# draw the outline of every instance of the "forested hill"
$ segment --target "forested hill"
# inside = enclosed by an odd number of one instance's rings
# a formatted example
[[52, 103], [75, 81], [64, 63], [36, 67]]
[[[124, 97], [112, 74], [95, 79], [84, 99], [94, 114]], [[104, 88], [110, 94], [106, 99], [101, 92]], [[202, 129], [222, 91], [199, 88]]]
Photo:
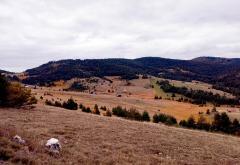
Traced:
[[154, 57], [143, 57], [145, 58], [131, 59], [103, 59], [81, 60], [65, 60], [50, 62], [46, 64], [40, 66], [36, 68], [27, 70], [28, 78], [22, 81], [25, 83], [30, 84], [47, 83], [58, 80], [67, 80], [76, 77], [82, 78], [94, 76], [102, 77], [105, 76], [120, 76], [125, 79], [130, 79], [135, 78], [137, 74], [146, 74], [161, 77], [186, 81], [198, 80], [211, 83], [215, 85], [219, 88], [223, 87], [227, 90], [235, 90], [232, 88], [239, 88], [240, 84], [240, 59], [229, 59], [223, 58], [205, 57], [201, 57], [191, 60], [183, 60], [169, 59]]

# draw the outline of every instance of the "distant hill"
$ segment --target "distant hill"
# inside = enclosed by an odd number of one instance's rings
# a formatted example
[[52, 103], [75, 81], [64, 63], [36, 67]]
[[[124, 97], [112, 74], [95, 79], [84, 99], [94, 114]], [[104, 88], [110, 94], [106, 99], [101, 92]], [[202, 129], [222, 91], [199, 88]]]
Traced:
[[0, 74], [5, 73], [9, 73], [9, 72], [2, 70], [0, 70]]
[[103, 59], [81, 60], [69, 60], [53, 61], [35, 68], [27, 70], [28, 77], [22, 82], [29, 84], [38, 84], [49, 83], [53, 81], [60, 80], [68, 80], [76, 77], [80, 78], [84, 78], [94, 76], [100, 77], [109, 76], [120, 76], [124, 79], [131, 79], [136, 78], [136, 74], [146, 74], [166, 78], [179, 80], [186, 81], [197, 80], [205, 82], [214, 84], [216, 88], [223, 88], [228, 91], [235, 94], [240, 95], [240, 88], [239, 90], [240, 82], [240, 59], [233, 59], [209, 57], [202, 57], [196, 58], [192, 60], [182, 60], [170, 59], [155, 57], [143, 57], [145, 58], [131, 59]]

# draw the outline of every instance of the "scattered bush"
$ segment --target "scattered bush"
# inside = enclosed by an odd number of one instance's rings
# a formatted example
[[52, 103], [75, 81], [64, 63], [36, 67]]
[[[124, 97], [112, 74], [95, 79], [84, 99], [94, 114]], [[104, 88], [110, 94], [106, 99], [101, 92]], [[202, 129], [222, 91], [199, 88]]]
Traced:
[[51, 102], [53, 101], [51, 101], [47, 99], [46, 98], [45, 104], [50, 106], [54, 106], [55, 105]]
[[119, 117], [127, 117], [127, 110], [122, 108], [121, 106], [116, 106], [118, 107], [114, 107], [112, 110], [113, 115], [115, 115]]
[[100, 112], [97, 104], [95, 104], [94, 109], [92, 113], [95, 114], [100, 115]]
[[153, 122], [156, 123], [160, 122], [159, 121], [158, 116], [157, 114], [154, 114], [153, 118]]
[[133, 120], [142, 121], [142, 116], [136, 109], [132, 108], [131, 109], [127, 111], [127, 118]]
[[236, 119], [232, 120], [234, 121], [232, 123], [227, 113], [223, 112], [224, 113], [216, 113], [213, 120], [212, 124], [208, 123], [206, 119], [203, 115], [200, 115], [200, 116], [197, 122], [195, 120], [191, 115], [187, 121], [184, 120], [180, 121], [179, 125], [183, 127], [191, 128], [196, 129], [204, 130], [209, 131], [220, 132], [237, 135], [240, 135], [240, 125], [238, 120]]
[[132, 108], [128, 110], [125, 108], [120, 107], [122, 106], [116, 106], [118, 107], [114, 107], [112, 110], [113, 115], [117, 115], [115, 116], [126, 118], [131, 120], [144, 121], [150, 121], [150, 118], [148, 112], [144, 111], [142, 114], [138, 111], [136, 109]]
[[69, 100], [68, 98], [68, 101], [63, 103], [63, 108], [71, 110], [77, 110], [78, 108], [78, 104], [76, 103], [75, 102], [71, 97]]
[[164, 123], [168, 125], [173, 125], [177, 124], [177, 122], [176, 118], [172, 117], [174, 116], [164, 114], [162, 113], [158, 114], [155, 114], [153, 117], [153, 122], [156, 123], [160, 123], [158, 122]]
[[144, 111], [142, 115], [142, 120], [145, 121], [150, 121], [150, 117], [148, 112], [146, 111]]
[[181, 120], [179, 123], [179, 125], [183, 127], [187, 127], [187, 121], [185, 120]]
[[230, 129], [229, 130], [231, 123], [230, 118], [228, 116], [224, 111], [222, 114], [216, 113], [214, 117], [214, 120], [212, 124], [212, 128], [216, 131], [221, 131], [227, 133], [229, 133]]
[[196, 127], [197, 129], [209, 131], [211, 127], [211, 125], [207, 122], [206, 118], [202, 115], [201, 114], [196, 124]]
[[196, 124], [196, 122], [193, 116], [190, 116], [187, 121], [187, 127], [191, 128], [195, 128]]
[[168, 117], [166, 121], [165, 120], [165, 124], [170, 125], [176, 125], [177, 123], [177, 121], [175, 117], [171, 116], [168, 115]]
[[101, 106], [100, 109], [104, 111], [108, 110], [107, 109], [106, 106]]
[[106, 113], [105, 111], [104, 116], [106, 116], [111, 117], [112, 115], [111, 111], [110, 110], [106, 110]]
[[79, 108], [82, 109], [83, 108], [83, 104], [79, 104]]
[[58, 101], [55, 101], [54, 106], [58, 107], [62, 107], [62, 103]]
[[87, 109], [84, 105], [82, 108], [82, 112], [91, 113], [91, 110], [88, 106]]

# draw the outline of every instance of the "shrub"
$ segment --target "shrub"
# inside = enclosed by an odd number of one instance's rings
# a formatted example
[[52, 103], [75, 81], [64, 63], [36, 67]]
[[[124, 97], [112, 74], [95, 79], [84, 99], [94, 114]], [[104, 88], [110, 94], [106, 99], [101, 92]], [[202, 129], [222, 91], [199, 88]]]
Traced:
[[82, 109], [84, 107], [83, 104], [79, 104], [79, 108]]
[[113, 115], [115, 115], [119, 117], [123, 117], [128, 119], [140, 121], [150, 121], [150, 118], [148, 112], [144, 111], [142, 115], [139, 111], [135, 110], [137, 109], [132, 108], [128, 110], [124, 109], [120, 106], [116, 106], [118, 107], [114, 107], [112, 110]]
[[130, 119], [140, 121], [142, 121], [142, 116], [136, 109], [132, 108], [128, 111], [127, 112], [127, 118]]
[[144, 111], [142, 115], [142, 120], [145, 121], [150, 121], [150, 117], [147, 111]]
[[210, 129], [211, 125], [207, 122], [206, 118], [202, 115], [201, 114], [197, 122], [196, 127], [197, 129], [204, 130], [208, 131]]
[[100, 112], [97, 104], [96, 103], [94, 107], [93, 114], [101, 115], [100, 114]]
[[69, 99], [68, 100], [68, 101], [63, 103], [63, 108], [71, 110], [77, 110], [78, 108], [78, 104], [74, 102], [75, 101], [71, 98]]
[[46, 99], [45, 104], [51, 106], [55, 105], [50, 101], [51, 100]]
[[158, 116], [158, 121], [164, 123], [167, 121], [168, 116], [164, 114], [160, 113]]
[[111, 111], [109, 110], [108, 109], [105, 113], [105, 116], [111, 117], [112, 115]]
[[83, 106], [82, 108], [82, 112], [91, 113], [91, 110], [88, 106], [87, 108]]
[[114, 107], [112, 110], [113, 115], [115, 115], [119, 117], [127, 117], [127, 110], [122, 108], [121, 106], [116, 106], [118, 107]]
[[187, 121], [185, 120], [181, 120], [179, 123], [179, 125], [183, 127], [187, 127]]
[[177, 124], [177, 122], [176, 118], [172, 116], [168, 116], [166, 122], [165, 120], [165, 124], [169, 125], [173, 125]]
[[98, 105], [96, 103], [94, 106], [94, 110], [99, 110]]
[[8, 106], [13, 107], [11, 106], [18, 107], [25, 105], [29, 105], [32, 103], [30, 102], [31, 96], [31, 91], [22, 86], [20, 85], [22, 84], [16, 83], [12, 83], [8, 86], [7, 93], [7, 99], [5, 103], [7, 103], [4, 105]]
[[195, 128], [196, 124], [196, 122], [193, 116], [190, 116], [187, 121], [187, 127], [191, 128]]
[[239, 121], [236, 119], [234, 119], [232, 124], [234, 128], [239, 128], [240, 126]]
[[227, 133], [229, 133], [229, 128], [231, 124], [231, 122], [228, 116], [225, 112], [221, 113], [222, 114], [217, 113], [215, 114], [213, 124], [212, 123], [212, 128], [216, 131], [221, 131]]
[[232, 123], [232, 125], [231, 132], [235, 134], [239, 134], [240, 132], [240, 125], [238, 120], [236, 119], [234, 119]]
[[166, 115], [166, 114], [161, 113], [157, 115], [156, 113], [153, 117], [153, 122], [156, 123], [160, 123], [158, 122], [164, 123], [168, 125], [172, 125], [177, 124], [177, 122], [176, 118], [170, 115]]
[[62, 106], [61, 102], [57, 101], [56, 100], [54, 106], [58, 107], [62, 107]]
[[100, 109], [104, 111], [108, 110], [107, 109], [106, 106], [101, 106]]
[[158, 116], [157, 114], [154, 114], [153, 118], [153, 122], [156, 123], [160, 122], [159, 121]]
[[8, 82], [6, 78], [2, 75], [0, 75], [0, 106], [9, 107], [20, 107], [24, 105], [29, 105], [37, 103], [37, 102], [36, 98], [31, 96], [31, 91], [22, 86], [20, 83], [12, 83]]

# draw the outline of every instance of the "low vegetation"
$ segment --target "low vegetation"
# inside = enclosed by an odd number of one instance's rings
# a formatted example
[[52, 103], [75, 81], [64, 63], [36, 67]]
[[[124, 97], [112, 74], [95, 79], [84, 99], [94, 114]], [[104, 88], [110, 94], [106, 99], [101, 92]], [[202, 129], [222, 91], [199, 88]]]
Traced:
[[219, 132], [228, 133], [226, 134], [240, 135], [240, 125], [238, 120], [236, 119], [232, 120], [234, 121], [232, 122], [229, 117], [225, 112], [221, 113], [216, 112], [214, 116], [214, 119], [212, 123], [211, 124], [207, 122], [206, 118], [202, 115], [201, 114], [197, 122], [192, 115], [190, 116], [187, 121], [185, 120], [180, 121], [179, 125], [183, 127], [194, 129], [207, 130], [205, 131]]
[[155, 114], [153, 117], [153, 122], [155, 123], [159, 123], [159, 122], [169, 125], [176, 125], [177, 123], [176, 117], [175, 119], [173, 116], [164, 114], [162, 113], [158, 113], [160, 114]]
[[141, 114], [140, 112], [135, 109], [132, 108], [128, 110], [125, 108], [120, 107], [122, 106], [116, 106], [118, 107], [114, 107], [112, 110], [113, 115], [117, 115], [116, 116], [125, 118], [133, 120], [142, 121], [150, 121], [150, 119], [149, 115], [147, 111], [145, 111]]
[[47, 100], [46, 99], [45, 104], [51, 106], [59, 107], [71, 110], [77, 110], [78, 108], [78, 104], [71, 98], [66, 101], [68, 102], [63, 102], [63, 105], [62, 103], [57, 101], [53, 102], [49, 100]]
[[27, 89], [20, 84], [15, 82], [9, 82], [4, 76], [0, 75], [0, 106], [5, 107], [20, 107], [25, 105], [29, 105], [36, 104], [37, 102], [36, 98], [31, 94], [31, 90]]
[[37, 152], [38, 155], [42, 155], [46, 156], [45, 153], [46, 155], [44, 148], [39, 146], [38, 144], [33, 141], [29, 140], [27, 140], [25, 144], [20, 144], [13, 140], [13, 136], [15, 136], [16, 132], [14, 129], [6, 128], [2, 126], [0, 126], [0, 162], [4, 164], [4, 162], [10, 162], [8, 163], [13, 164], [32, 165], [39, 164], [38, 159], [36, 155]]
[[92, 113], [95, 114], [100, 115], [100, 112], [97, 104], [95, 104], [94, 109]]

